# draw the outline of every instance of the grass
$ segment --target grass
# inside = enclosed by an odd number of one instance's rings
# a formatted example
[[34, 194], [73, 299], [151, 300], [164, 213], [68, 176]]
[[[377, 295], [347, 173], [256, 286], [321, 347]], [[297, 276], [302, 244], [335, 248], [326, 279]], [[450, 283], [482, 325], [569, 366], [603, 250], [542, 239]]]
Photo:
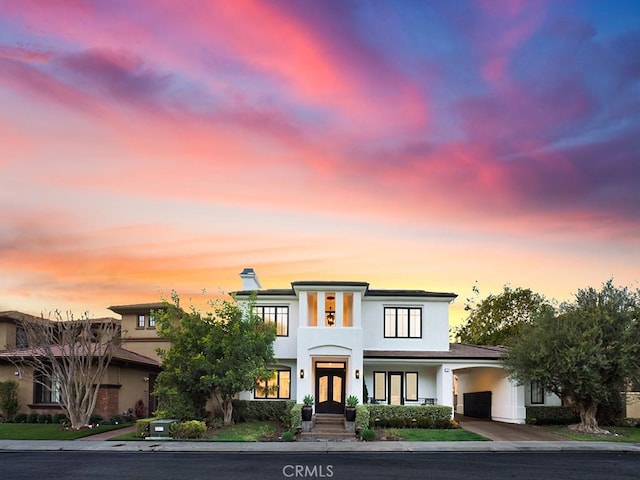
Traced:
[[433, 441], [487, 441], [488, 439], [477, 434], [463, 429], [445, 429], [441, 430], [437, 429], [397, 429], [396, 432], [400, 439], [408, 441], [422, 441], [426, 442]]
[[209, 432], [208, 439], [213, 441], [226, 442], [257, 442], [266, 438], [270, 438], [274, 437], [278, 429], [274, 422], [268, 422], [264, 421], [260, 422], [254, 422], [240, 423], [218, 429]]
[[541, 427], [553, 433], [564, 436], [573, 440], [584, 441], [627, 442], [640, 442], [640, 427], [601, 427], [612, 433], [609, 435], [594, 435], [582, 434], [571, 431], [565, 426], [550, 426], [546, 427]]
[[19, 440], [72, 440], [100, 433], [119, 429], [129, 425], [126, 424], [116, 425], [102, 425], [93, 429], [71, 431], [61, 430], [57, 424], [26, 424], [2, 423], [0, 426], [0, 439]]

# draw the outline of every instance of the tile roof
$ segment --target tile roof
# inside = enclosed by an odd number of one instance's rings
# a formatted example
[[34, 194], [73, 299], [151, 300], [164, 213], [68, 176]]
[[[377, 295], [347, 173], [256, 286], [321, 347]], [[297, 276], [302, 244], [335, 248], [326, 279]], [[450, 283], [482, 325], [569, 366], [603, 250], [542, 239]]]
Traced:
[[[129, 363], [133, 363], [145, 366], [160, 367], [160, 362], [156, 360], [120, 347], [116, 347], [111, 361], [117, 361]], [[33, 346], [32, 348], [16, 349], [0, 352], [0, 359], [14, 359], [18, 357], [28, 357], [38, 354], [39, 350]], [[64, 355], [62, 349], [59, 345], [54, 345], [52, 348], [53, 352], [56, 357]]]
[[506, 353], [508, 348], [499, 346], [490, 346], [474, 345], [458, 343], [451, 343], [449, 351], [410, 351], [380, 350], [365, 350], [363, 353], [364, 358], [395, 358], [418, 359], [489, 359], [500, 360]]

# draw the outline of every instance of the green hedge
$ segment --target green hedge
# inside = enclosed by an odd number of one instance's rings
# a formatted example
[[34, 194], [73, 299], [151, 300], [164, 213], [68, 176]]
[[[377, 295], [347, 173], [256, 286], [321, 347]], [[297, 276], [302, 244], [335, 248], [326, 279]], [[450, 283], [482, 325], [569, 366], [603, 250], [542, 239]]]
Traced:
[[290, 412], [295, 402], [291, 400], [254, 400], [250, 401], [244, 400], [233, 400], [233, 412], [232, 417], [234, 422], [265, 421], [277, 421], [285, 425], [289, 425]]
[[135, 436], [139, 438], [145, 438], [150, 436], [150, 422], [155, 420], [158, 418], [145, 418], [136, 420], [136, 432]]
[[302, 410], [303, 404], [294, 404], [290, 410], [289, 419], [289, 430], [294, 433], [299, 433], [302, 429]]
[[170, 426], [170, 433], [173, 438], [178, 439], [202, 439], [205, 435], [207, 428], [204, 421], [193, 420], [189, 421], [172, 423]]
[[526, 408], [526, 424], [545, 425], [567, 425], [581, 422], [579, 414], [575, 408], [570, 406], [530, 406]]
[[[417, 405], [390, 405], [368, 404], [364, 406], [369, 410], [370, 415], [369, 422], [370, 427], [378, 426], [384, 428], [405, 428], [415, 426], [422, 428], [432, 428], [437, 429], [452, 428], [452, 408], [447, 406]], [[412, 422], [415, 418], [416, 422]]]
[[365, 405], [356, 405], [356, 411], [355, 428], [357, 433], [361, 432], [369, 427], [370, 419], [370, 415], [369, 408]]

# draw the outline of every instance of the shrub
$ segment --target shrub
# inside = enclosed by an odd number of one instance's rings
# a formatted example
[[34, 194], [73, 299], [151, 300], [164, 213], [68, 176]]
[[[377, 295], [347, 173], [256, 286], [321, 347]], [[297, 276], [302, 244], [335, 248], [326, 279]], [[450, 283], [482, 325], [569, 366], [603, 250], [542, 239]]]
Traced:
[[65, 423], [69, 421], [68, 420], [67, 416], [63, 413], [58, 413], [52, 416], [52, 423], [57, 424]]
[[38, 423], [38, 419], [39, 415], [38, 413], [30, 413], [28, 416], [27, 422], [30, 423], [34, 423], [32, 424]]
[[376, 432], [374, 429], [366, 428], [360, 432], [360, 436], [363, 441], [370, 441], [374, 440], [376, 436]]
[[286, 431], [282, 433], [282, 440], [287, 442], [291, 442], [295, 440], [295, 435], [293, 432], [289, 431]]
[[637, 428], [640, 427], [640, 418], [634, 418], [628, 417], [626, 418], [622, 418], [617, 420], [616, 422], [616, 426], [627, 427], [633, 427]]
[[196, 420], [192, 420], [183, 422], [170, 424], [170, 432], [172, 437], [180, 439], [199, 439], [203, 438], [207, 428], [205, 422]]
[[531, 406], [526, 408], [526, 423], [538, 425], [566, 425], [580, 422], [580, 418], [578, 412], [574, 407], [566, 406]]
[[103, 422], [104, 420], [104, 418], [99, 414], [94, 412], [94, 413], [91, 414], [89, 421], [90, 424], [99, 424]]
[[155, 418], [148, 418], [144, 419], [140, 419], [136, 420], [136, 432], [135, 436], [139, 438], [145, 438], [150, 436], [150, 425], [151, 421], [155, 420]]
[[356, 405], [356, 410], [355, 429], [357, 433], [369, 427], [370, 416], [369, 409], [364, 405]]
[[19, 385], [15, 380], [0, 381], [0, 414], [4, 421], [8, 421], [16, 415], [20, 409], [20, 405], [18, 391]]
[[52, 422], [52, 418], [51, 414], [45, 413], [41, 414], [39, 414], [38, 417], [37, 422], [40, 424], [51, 424]]
[[119, 414], [115, 414], [111, 416], [109, 420], [109, 423], [113, 425], [116, 425], [124, 423], [123, 418], [123, 416]]
[[302, 404], [294, 404], [290, 410], [289, 421], [289, 430], [296, 433], [300, 432], [302, 429]]
[[25, 413], [19, 413], [14, 416], [13, 421], [15, 423], [27, 423], [28, 419], [28, 415]]
[[383, 428], [404, 428], [412, 426], [414, 418], [416, 426], [425, 425], [420, 428], [450, 428], [450, 422], [452, 411], [451, 407], [435, 405], [391, 405], [367, 404], [370, 414], [369, 426], [377, 426]]
[[289, 425], [289, 417], [291, 409], [295, 402], [290, 400], [255, 400], [251, 401], [241, 400], [233, 400], [233, 412], [232, 417], [234, 422], [263, 421], [277, 421], [284, 425]]

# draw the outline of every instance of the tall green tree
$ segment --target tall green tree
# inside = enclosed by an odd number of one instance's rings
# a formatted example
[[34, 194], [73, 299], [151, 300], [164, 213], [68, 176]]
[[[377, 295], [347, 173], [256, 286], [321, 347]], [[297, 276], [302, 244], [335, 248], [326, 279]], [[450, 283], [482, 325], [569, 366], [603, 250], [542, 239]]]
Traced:
[[240, 392], [254, 389], [258, 381], [270, 377], [268, 366], [274, 362], [273, 343], [276, 337], [275, 325], [263, 322], [253, 311], [253, 301], [243, 304], [226, 300], [218, 300], [211, 303], [212, 312], [202, 313], [191, 307], [187, 312], [180, 307], [178, 295], [173, 295], [171, 303], [167, 302], [166, 308], [157, 315], [157, 325], [160, 336], [169, 339], [172, 345], [169, 349], [159, 351], [162, 361], [163, 370], [158, 377], [155, 391], [159, 397], [159, 410], [165, 410], [172, 416], [197, 418], [203, 416], [207, 400], [213, 397], [221, 407], [226, 425], [231, 423], [233, 410], [232, 399]]
[[[453, 331], [454, 335], [460, 342], [479, 345], [500, 345], [509, 346], [525, 325], [532, 323], [535, 318], [553, 313], [554, 309], [545, 297], [532, 291], [531, 289], [505, 287], [500, 294], [494, 295], [493, 294], [478, 302], [473, 299], [468, 299], [465, 308], [469, 313], [465, 323]], [[474, 284], [473, 291], [477, 298], [479, 291]]]
[[615, 402], [628, 382], [638, 382], [640, 375], [640, 292], [615, 286], [610, 279], [600, 290], [589, 288], [578, 291], [573, 302], [562, 305], [558, 315], [547, 315], [526, 326], [511, 347], [505, 359], [505, 364], [514, 379], [522, 383], [534, 381], [579, 409], [581, 421], [574, 429], [586, 433], [602, 433], [596, 417], [599, 407]]

